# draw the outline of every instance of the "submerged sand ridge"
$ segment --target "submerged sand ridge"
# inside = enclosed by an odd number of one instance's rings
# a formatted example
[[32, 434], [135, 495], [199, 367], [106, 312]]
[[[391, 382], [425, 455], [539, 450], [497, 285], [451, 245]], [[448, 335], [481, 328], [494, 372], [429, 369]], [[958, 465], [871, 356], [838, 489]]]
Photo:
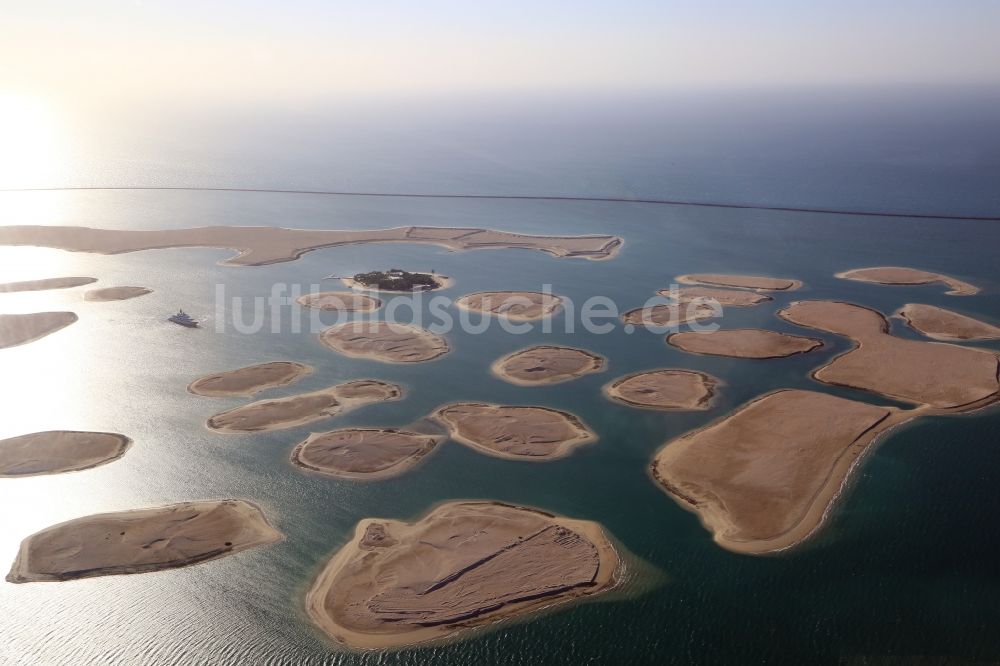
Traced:
[[132, 439], [116, 433], [68, 431], [45, 431], [0, 440], [0, 477], [22, 477], [84, 470], [111, 462], [123, 456], [132, 444]]
[[584, 375], [602, 371], [605, 365], [605, 358], [585, 350], [569, 347], [543, 345], [517, 351], [502, 358], [492, 364], [491, 371], [502, 379], [511, 383], [525, 386], [550, 384], [568, 381]]
[[900, 309], [898, 315], [913, 329], [930, 338], [946, 341], [971, 341], [1000, 339], [1000, 327], [956, 312], [930, 305], [910, 303]]
[[84, 295], [84, 299], [88, 301], [101, 302], [126, 300], [138, 297], [152, 293], [152, 289], [144, 287], [132, 286], [120, 286], [89, 290]]
[[635, 407], [672, 411], [708, 409], [720, 383], [718, 379], [704, 373], [689, 370], [666, 368], [635, 373], [618, 379], [604, 387], [604, 394], [611, 399]]
[[499, 291], [497, 292], [482, 292], [465, 295], [455, 301], [456, 306], [465, 310], [474, 311], [507, 318], [513, 321], [532, 321], [551, 316], [559, 309], [562, 301], [560, 297], [550, 294], [539, 292], [517, 291]]
[[279, 361], [259, 364], [234, 370], [206, 375], [195, 380], [188, 387], [189, 392], [199, 395], [216, 397], [221, 396], [239, 396], [248, 397], [264, 390], [291, 384], [314, 371], [310, 366], [298, 362]]
[[809, 352], [823, 345], [821, 340], [760, 329], [726, 329], [712, 332], [682, 332], [669, 335], [666, 340], [668, 344], [691, 353], [741, 358], [763, 359], [778, 358]]
[[63, 289], [76, 287], [94, 283], [98, 279], [91, 277], [58, 277], [34, 280], [4, 283], [0, 283], [0, 293], [4, 293], [47, 290]]
[[801, 281], [793, 279], [756, 276], [721, 274], [713, 273], [679, 275], [674, 279], [679, 283], [741, 289], [748, 289], [758, 291], [793, 291], [799, 289], [802, 285]]
[[77, 321], [79, 316], [72, 312], [42, 312], [25, 314], [0, 314], [0, 349], [30, 343], [57, 331]]
[[296, 299], [297, 303], [305, 307], [315, 308], [327, 311], [358, 312], [373, 312], [381, 307], [380, 299], [365, 295], [342, 291], [334, 292], [320, 292], [302, 295]]
[[63, 581], [98, 576], [141, 573], [187, 566], [231, 555], [250, 548], [279, 541], [284, 537], [269, 524], [259, 508], [247, 501], [230, 499], [175, 504], [162, 507], [87, 516], [50, 527], [25, 539], [7, 578], [7, 582]]
[[380, 479], [401, 474], [409, 470], [435, 449], [441, 438], [389, 428], [350, 428], [320, 433], [313, 433], [292, 452], [291, 459], [294, 464], [305, 469], [331, 476], [355, 479]]
[[306, 609], [315, 623], [337, 641], [354, 648], [378, 648], [395, 647], [453, 636], [471, 628], [518, 616], [537, 609], [603, 592], [614, 586], [621, 560], [599, 524], [568, 519], [535, 510], [498, 503], [466, 501], [444, 503], [414, 523], [366, 518], [356, 526], [353, 538], [330, 559], [306, 596]]
[[239, 251], [238, 255], [222, 262], [223, 265], [263, 265], [295, 260], [306, 252], [320, 248], [354, 244], [388, 242], [428, 243], [456, 250], [488, 248], [522, 248], [539, 250], [558, 257], [579, 258], [598, 260], [613, 257], [622, 245], [621, 237], [605, 235], [570, 236], [538, 236], [476, 228], [419, 227], [413, 226], [371, 230], [289, 229], [274, 227], [243, 227], [229, 226], [158, 230], [117, 230], [70, 226], [25, 225], [0, 227], [0, 246], [40, 246], [79, 252], [114, 254], [153, 249], [184, 247], [230, 248]]
[[950, 288], [945, 294], [954, 295], [973, 295], [979, 292], [979, 287], [943, 274], [905, 267], [875, 267], [869, 268], [856, 269], [835, 274], [838, 278], [889, 285], [921, 285], [941, 282]]
[[343, 323], [324, 330], [320, 335], [320, 341], [330, 349], [351, 357], [362, 358], [391, 363], [410, 363], [430, 361], [448, 352], [450, 348], [445, 338], [430, 331], [411, 324], [369, 320]]

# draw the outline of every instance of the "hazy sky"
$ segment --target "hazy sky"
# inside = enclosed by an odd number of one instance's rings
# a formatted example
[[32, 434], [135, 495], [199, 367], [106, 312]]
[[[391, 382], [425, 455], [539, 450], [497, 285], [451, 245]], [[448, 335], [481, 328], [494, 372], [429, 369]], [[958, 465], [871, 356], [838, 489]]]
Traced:
[[259, 97], [296, 100], [349, 94], [414, 91], [605, 90], [812, 84], [1000, 84], [1000, 0], [781, 0], [639, 0], [612, 2], [581, 0], [478, 2], [466, 0], [371, 0], [367, 2], [230, 0], [115, 1], [111, 0], [0, 0], [0, 91], [85, 102], [135, 98], [151, 100]]

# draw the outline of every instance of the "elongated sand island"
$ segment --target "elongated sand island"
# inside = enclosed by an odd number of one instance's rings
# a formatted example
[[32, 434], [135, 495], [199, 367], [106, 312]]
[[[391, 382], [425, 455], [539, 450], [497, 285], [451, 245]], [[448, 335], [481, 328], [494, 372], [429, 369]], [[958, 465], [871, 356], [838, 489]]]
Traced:
[[346, 291], [335, 291], [331, 292], [320, 292], [302, 295], [296, 299], [297, 303], [305, 307], [320, 309], [326, 311], [355, 312], [371, 312], [381, 308], [381, 302], [378, 298]]
[[785, 549], [802, 541], [818, 527], [858, 459], [880, 434], [914, 416], [917, 411], [875, 406], [818, 392], [784, 389], [757, 398], [717, 422], [672, 440], [658, 451], [650, 467], [654, 478], [680, 505], [698, 514], [719, 545], [734, 552], [757, 554]]
[[117, 301], [126, 300], [143, 296], [152, 293], [153, 290], [145, 287], [133, 286], [118, 286], [85, 291], [84, 297], [85, 301], [102, 302]]
[[142, 573], [182, 567], [225, 557], [248, 549], [282, 540], [284, 536], [272, 527], [257, 506], [244, 500], [229, 499], [180, 503], [161, 507], [86, 516], [50, 527], [25, 539], [7, 578], [10, 583], [71, 580], [99, 576]]
[[455, 250], [510, 248], [536, 249], [558, 257], [598, 260], [612, 258], [623, 243], [621, 237], [606, 235], [564, 236], [538, 236], [476, 228], [419, 227], [412, 226], [370, 230], [290, 229], [275, 227], [253, 227], [223, 226], [182, 229], [146, 230], [101, 229], [75, 226], [14, 225], [0, 227], [0, 246], [41, 246], [79, 252], [114, 254], [154, 249], [189, 247], [228, 248], [239, 252], [236, 256], [220, 262], [224, 265], [263, 265], [295, 260], [306, 252], [320, 248], [369, 243], [393, 242], [433, 244]]
[[122, 434], [101, 432], [61, 431], [48, 431], [27, 434], [0, 440], [0, 477], [24, 477], [84, 470], [111, 462], [123, 456], [131, 445], [132, 440]]
[[659, 290], [656, 294], [683, 304], [708, 301], [714, 301], [723, 306], [734, 307], [748, 307], [774, 300], [770, 296], [752, 291], [736, 289], [717, 288], [701, 286], [693, 286]]
[[796, 324], [845, 336], [854, 341], [855, 347], [814, 372], [812, 377], [825, 383], [862, 389], [908, 402], [927, 405], [949, 412], [970, 411], [997, 401], [1000, 390], [998, 375], [1000, 357], [994, 352], [941, 343], [910, 340], [889, 335], [888, 321], [881, 313], [855, 304], [833, 301], [798, 301], [778, 313], [783, 318]]
[[276, 430], [296, 427], [338, 415], [369, 404], [400, 399], [402, 392], [399, 386], [375, 380], [358, 380], [340, 384], [318, 391], [281, 398], [259, 401], [231, 409], [208, 418], [207, 425], [211, 430], [222, 433], [241, 433]]
[[728, 329], [711, 332], [683, 332], [671, 334], [665, 340], [670, 345], [691, 353], [739, 358], [762, 359], [780, 358], [798, 354], [806, 353], [822, 346], [823, 342], [818, 339], [759, 329]]
[[390, 428], [349, 428], [320, 433], [313, 433], [293, 450], [291, 457], [293, 464], [305, 469], [329, 476], [353, 479], [381, 479], [399, 475], [409, 470], [434, 451], [442, 438]]
[[721, 382], [711, 375], [691, 370], [665, 368], [636, 373], [619, 378], [606, 385], [603, 390], [605, 395], [612, 400], [634, 407], [670, 411], [704, 410], [709, 408]]
[[59, 277], [34, 280], [4, 283], [0, 283], [0, 293], [6, 293], [63, 289], [76, 287], [94, 283], [98, 279], [91, 277]]
[[492, 456], [516, 460], [550, 461], [568, 456], [578, 447], [597, 440], [597, 435], [576, 416], [559, 410], [530, 406], [512, 406], [478, 403], [455, 403], [439, 408], [430, 416], [448, 429], [452, 439]]
[[900, 309], [897, 314], [912, 328], [925, 336], [942, 341], [975, 341], [1000, 339], [1000, 327], [968, 316], [935, 306], [910, 303]]
[[571, 347], [542, 345], [521, 350], [508, 355], [494, 362], [491, 367], [492, 372], [503, 380], [517, 385], [528, 386], [551, 384], [565, 382], [589, 374], [602, 371], [606, 365], [604, 357], [585, 350]]
[[383, 519], [362, 519], [350, 540], [329, 560], [307, 594], [306, 609], [315, 623], [338, 642], [356, 649], [390, 648], [459, 636], [470, 629], [521, 616], [539, 609], [605, 592], [617, 584], [622, 561], [600, 524], [570, 519], [529, 508], [482, 501], [443, 503], [415, 523]]
[[950, 289], [945, 294], [952, 295], [973, 295], [979, 292], [979, 287], [943, 274], [905, 267], [875, 267], [869, 268], [856, 269], [835, 274], [839, 278], [888, 285], [922, 285], [936, 283], [942, 283]]
[[25, 314], [0, 314], [0, 349], [29, 343], [42, 338], [70, 325], [78, 320], [78, 316], [72, 312], [41, 312]]
[[497, 292], [482, 292], [465, 295], [455, 300], [455, 305], [463, 310], [479, 312], [521, 322], [538, 320], [551, 316], [560, 308], [562, 299], [555, 295], [538, 292], [518, 291], [499, 291]]
[[704, 273], [702, 274], [689, 274], [677, 276], [675, 279], [678, 283], [740, 289], [747, 289], [757, 291], [793, 291], [801, 288], [803, 282], [793, 279], [756, 276]]
[[186, 389], [193, 394], [214, 397], [249, 397], [265, 390], [290, 384], [313, 372], [313, 367], [297, 362], [277, 361], [253, 365], [234, 370], [206, 375], [194, 380]]
[[688, 323], [697, 322], [721, 316], [721, 308], [710, 305], [703, 301], [692, 301], [683, 303], [658, 304], [628, 311], [621, 315], [621, 321], [627, 325], [640, 326], [656, 329], [672, 329]]
[[410, 363], [430, 361], [448, 352], [450, 348], [446, 339], [430, 331], [411, 324], [381, 321], [358, 321], [340, 324], [324, 330], [320, 335], [320, 340], [324, 345], [337, 352], [351, 357], [367, 359], [390, 363]]

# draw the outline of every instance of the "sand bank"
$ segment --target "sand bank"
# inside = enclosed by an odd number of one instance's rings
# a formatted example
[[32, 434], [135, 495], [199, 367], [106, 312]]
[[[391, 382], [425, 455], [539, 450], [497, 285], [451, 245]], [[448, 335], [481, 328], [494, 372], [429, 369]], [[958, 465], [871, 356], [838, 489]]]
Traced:
[[29, 343], [44, 337], [76, 322], [78, 318], [74, 312], [42, 312], [26, 314], [0, 314], [0, 349]]
[[324, 330], [320, 335], [320, 341], [329, 348], [347, 356], [393, 363], [409, 363], [429, 361], [447, 353], [450, 348], [445, 338], [415, 325], [381, 321], [359, 321], [340, 324]]
[[979, 292], [979, 288], [971, 284], [946, 275], [905, 267], [875, 267], [869, 268], [856, 269], [835, 274], [838, 278], [889, 285], [920, 285], [941, 282], [950, 288], [945, 294], [954, 295], [973, 295]]
[[709, 306], [701, 302], [659, 304], [643, 308], [639, 308], [628, 311], [621, 316], [622, 323], [653, 328], [675, 328], [684, 324], [720, 316], [720, 312], [717, 308]]
[[84, 299], [88, 301], [104, 302], [111, 301], [119, 301], [139, 297], [153, 292], [149, 288], [134, 286], [120, 286], [118, 287], [113, 287], [90, 290], [85, 293]]
[[560, 307], [562, 299], [555, 295], [538, 292], [516, 291], [501, 291], [497, 292], [482, 292], [466, 295], [459, 298], [454, 303], [457, 307], [470, 311], [474, 311], [507, 318], [513, 321], [530, 321], [542, 319], [553, 315]]
[[604, 357], [578, 348], [542, 345], [521, 350], [508, 355], [494, 362], [491, 367], [492, 372], [503, 380], [517, 385], [528, 386], [558, 383], [571, 380], [584, 375], [602, 371], [606, 365]]
[[187, 566], [227, 556], [254, 547], [279, 541], [284, 537], [269, 524], [260, 509], [248, 501], [231, 499], [180, 503], [156, 508], [92, 515], [52, 526], [25, 539], [7, 578], [9, 582], [63, 581], [97, 576], [142, 573]]
[[547, 461], [569, 456], [578, 446], [597, 440], [597, 436], [577, 417], [566, 412], [542, 407], [522, 406], [507, 406], [479, 403], [455, 403], [439, 408], [430, 416], [448, 428], [451, 438], [489, 455], [509, 459]]
[[132, 443], [131, 439], [117, 433], [65, 431], [45, 431], [0, 440], [0, 478], [42, 475], [84, 470], [111, 462], [123, 456]]
[[377, 298], [350, 292], [317, 292], [303, 295], [297, 298], [296, 302], [305, 307], [315, 308], [327, 311], [358, 312], [371, 312], [381, 308], [381, 301]]
[[539, 250], [560, 257], [600, 260], [614, 257], [622, 244], [621, 237], [605, 235], [570, 236], [537, 236], [475, 228], [418, 227], [414, 226], [371, 230], [288, 229], [276, 227], [244, 227], [230, 226], [159, 230], [117, 230], [70, 226], [25, 225], [0, 227], [0, 246], [40, 246], [79, 252], [114, 254], [153, 249], [189, 247], [230, 248], [239, 254], [220, 263], [226, 265], [263, 265], [295, 260], [306, 252], [320, 248], [357, 244], [387, 242], [426, 243], [457, 250], [500, 248], [522, 248]]
[[374, 380], [357, 380], [333, 386], [315, 392], [300, 394], [282, 398], [259, 401], [223, 412], [209, 418], [207, 426], [214, 431], [224, 433], [240, 433], [275, 430], [296, 427], [341, 414], [368, 404], [400, 399], [402, 390], [396, 385]]
[[265, 390], [290, 384], [313, 372], [313, 368], [307, 365], [295, 362], [280, 361], [259, 364], [229, 371], [205, 375], [192, 382], [186, 389], [193, 394], [215, 397], [222, 396], [239, 396], [248, 397]]
[[598, 523], [574, 520], [527, 508], [492, 502], [465, 501], [443, 503], [415, 523], [380, 519], [364, 519], [357, 526], [351, 540], [330, 559], [307, 594], [306, 608], [313, 621], [335, 640], [350, 647], [364, 649], [396, 647], [450, 637], [472, 628], [519, 616], [541, 608], [606, 591], [616, 585], [621, 559]]
[[787, 357], [795, 354], [806, 353], [823, 345], [822, 340], [759, 329], [729, 329], [712, 332], [684, 332], [671, 334], [666, 339], [668, 344], [691, 353], [741, 358], [764, 359]]
[[91, 277], [59, 277], [25, 281], [4, 283], [0, 284], [0, 293], [49, 290], [70, 288], [94, 283], [98, 279]]
[[732, 289], [727, 289], [698, 286], [682, 287], [674, 290], [666, 289], [658, 291], [658, 295], [674, 300], [682, 304], [701, 301], [715, 301], [724, 306], [737, 307], [748, 307], [773, 300], [770, 296], [751, 291]]
[[708, 409], [720, 383], [718, 379], [707, 374], [690, 370], [676, 369], [657, 369], [624, 376], [605, 386], [603, 391], [608, 398], [635, 407], [663, 410], [703, 410]]
[[308, 470], [331, 476], [355, 479], [380, 479], [399, 475], [409, 470], [435, 449], [441, 438], [394, 429], [348, 428], [321, 433], [313, 433], [293, 450], [291, 457], [293, 464]]
[[754, 290], [759, 291], [793, 291], [799, 289], [802, 285], [802, 281], [791, 279], [766, 277], [758, 276], [734, 275], [709, 273], [707, 274], [694, 274], [680, 275], [675, 278], [679, 283]]
[[1000, 327], [977, 319], [935, 306], [920, 304], [907, 304], [896, 313], [913, 329], [928, 337], [943, 341], [982, 340], [1000, 339]]

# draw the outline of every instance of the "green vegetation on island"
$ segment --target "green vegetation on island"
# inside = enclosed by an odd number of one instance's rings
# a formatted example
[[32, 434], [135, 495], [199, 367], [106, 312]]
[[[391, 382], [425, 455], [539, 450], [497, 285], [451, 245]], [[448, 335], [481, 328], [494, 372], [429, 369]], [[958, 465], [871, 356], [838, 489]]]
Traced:
[[352, 280], [366, 287], [389, 291], [412, 291], [429, 290], [439, 288], [442, 284], [434, 273], [413, 273], [393, 268], [387, 271], [376, 271], [355, 274]]

